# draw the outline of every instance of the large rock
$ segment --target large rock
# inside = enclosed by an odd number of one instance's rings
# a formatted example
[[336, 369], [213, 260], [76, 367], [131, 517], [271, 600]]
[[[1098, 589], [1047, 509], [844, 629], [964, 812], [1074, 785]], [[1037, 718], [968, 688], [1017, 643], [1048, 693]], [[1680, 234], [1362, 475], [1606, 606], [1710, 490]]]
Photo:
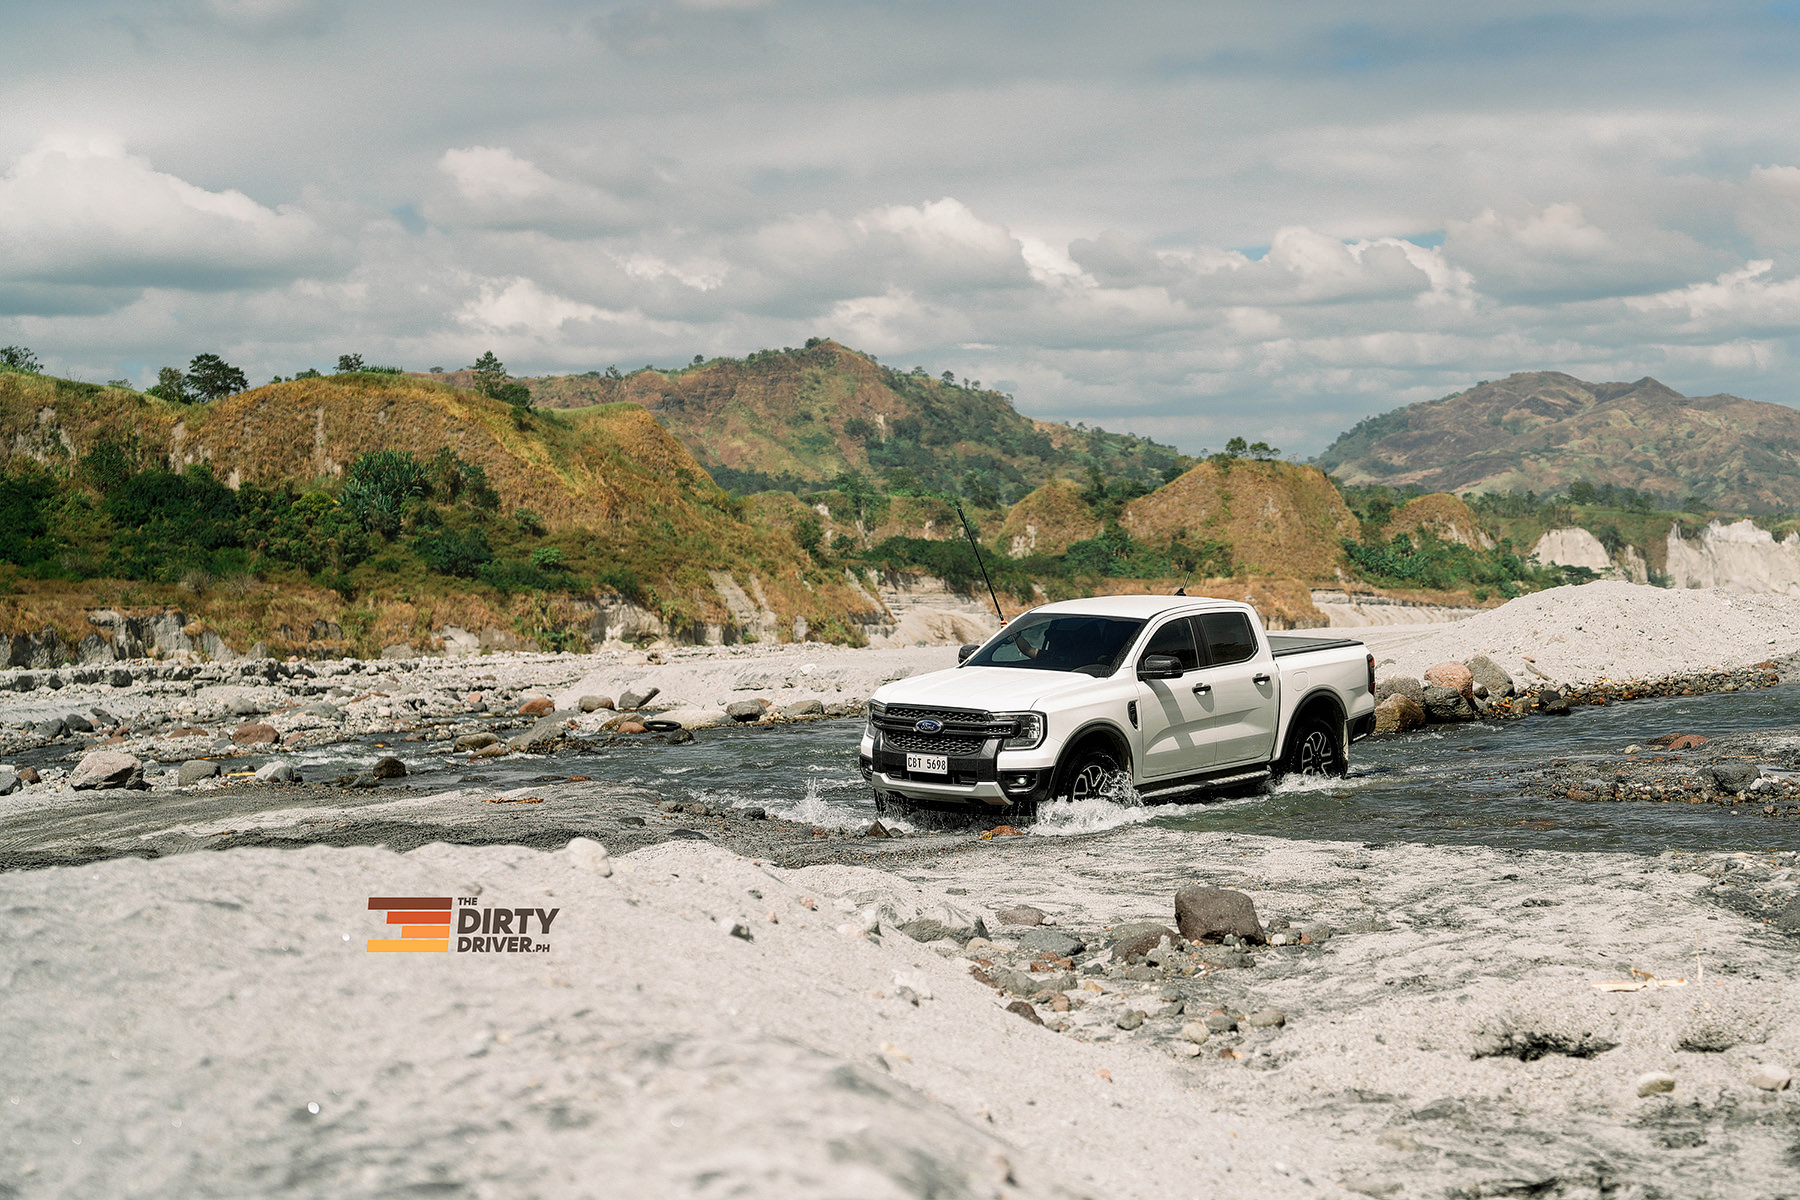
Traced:
[[1465, 662], [1475, 684], [1485, 687], [1490, 697], [1512, 697], [1516, 691], [1515, 683], [1509, 673], [1490, 657], [1483, 655], [1478, 655]]
[[385, 756], [378, 759], [371, 767], [370, 774], [377, 780], [405, 777], [408, 773], [405, 763], [397, 757]]
[[1557, 690], [1552, 688], [1546, 688], [1538, 693], [1536, 703], [1538, 711], [1551, 715], [1569, 715], [1571, 711], [1570, 701]]
[[520, 704], [517, 710], [519, 714], [528, 716], [541, 717], [555, 711], [554, 701], [547, 697], [535, 697]]
[[1471, 698], [1454, 689], [1439, 685], [1427, 684], [1424, 689], [1424, 710], [1429, 721], [1441, 723], [1473, 721], [1479, 715]]
[[1453, 661], [1446, 661], [1427, 668], [1422, 677], [1428, 691], [1431, 686], [1446, 688], [1456, 692], [1466, 699], [1473, 699], [1474, 677], [1469, 668], [1462, 663]]
[[64, 736], [67, 732], [67, 728], [62, 718], [51, 718], [37, 722], [32, 728], [32, 732], [40, 738], [53, 739]]
[[585, 695], [579, 698], [578, 707], [581, 712], [586, 713], [602, 710], [610, 710], [614, 708], [614, 701], [609, 697], [594, 695]]
[[1143, 929], [1118, 939], [1111, 948], [1115, 959], [1122, 961], [1143, 956], [1158, 947], [1165, 939], [1172, 945], [1180, 944], [1181, 939], [1176, 932], [1165, 926], [1158, 925], [1148, 929]]
[[288, 762], [277, 761], [266, 764], [255, 771], [255, 781], [266, 784], [285, 784], [299, 782], [299, 775]]
[[79, 714], [69, 714], [62, 718], [65, 727], [69, 732], [88, 733], [94, 731], [94, 725], [86, 718]]
[[272, 744], [278, 742], [281, 734], [273, 727], [265, 723], [249, 723], [239, 727], [231, 736], [231, 741], [239, 745], [251, 745]]
[[1426, 713], [1422, 705], [1407, 695], [1395, 693], [1378, 703], [1375, 709], [1376, 724], [1375, 729], [1376, 734], [1393, 734], [1405, 732], [1418, 728], [1426, 722]]
[[1710, 773], [1719, 790], [1732, 794], [1739, 794], [1751, 786], [1761, 776], [1761, 769], [1757, 764], [1741, 762], [1723, 762], [1711, 766]]
[[823, 716], [825, 712], [824, 704], [816, 698], [807, 698], [790, 703], [781, 709], [781, 713], [784, 717], [793, 718], [800, 718], [818, 716]]
[[0, 796], [9, 795], [18, 790], [23, 784], [18, 774], [10, 767], [0, 767]]
[[189, 786], [203, 780], [218, 777], [221, 772], [220, 764], [213, 760], [195, 759], [183, 763], [177, 772], [177, 781], [179, 786]]
[[542, 717], [525, 731], [508, 740], [507, 745], [511, 750], [546, 750], [567, 734], [566, 722], [568, 718], [567, 713], [552, 713]]
[[685, 730], [714, 728], [731, 724], [732, 719], [725, 710], [698, 708], [679, 708], [661, 712], [657, 719], [676, 722]]
[[1019, 945], [1021, 949], [1058, 958], [1067, 957], [1080, 952], [1085, 948], [1084, 942], [1079, 938], [1062, 931], [1046, 928], [1033, 928], [1019, 937]]
[[1176, 922], [1182, 936], [1190, 940], [1217, 940], [1231, 933], [1252, 943], [1265, 943], [1266, 936], [1250, 897], [1239, 891], [1197, 884], [1182, 887], [1175, 895]]
[[453, 742], [453, 750], [463, 752], [478, 750], [497, 743], [501, 740], [495, 735], [489, 732], [479, 732], [460, 736]]
[[142, 765], [137, 758], [117, 750], [100, 749], [88, 753], [69, 776], [69, 786], [74, 790], [86, 790], [120, 788], [144, 788]]
[[1393, 695], [1404, 695], [1423, 706], [1423, 685], [1416, 678], [1396, 675], [1380, 679], [1376, 685], [1375, 697], [1378, 703]]
[[750, 699], [731, 702], [725, 709], [726, 715], [734, 722], [746, 723], [760, 721], [767, 710], [765, 704], [759, 700]]
[[619, 698], [619, 708], [625, 710], [633, 710], [641, 708], [661, 693], [659, 687], [649, 686], [642, 691], [630, 690], [623, 692]]

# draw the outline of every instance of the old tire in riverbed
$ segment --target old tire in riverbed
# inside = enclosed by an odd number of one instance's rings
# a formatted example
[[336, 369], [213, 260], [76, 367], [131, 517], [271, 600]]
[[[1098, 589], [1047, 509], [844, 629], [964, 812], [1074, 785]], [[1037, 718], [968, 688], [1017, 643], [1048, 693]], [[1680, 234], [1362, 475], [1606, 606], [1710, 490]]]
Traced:
[[1310, 716], [1302, 719], [1291, 733], [1286, 751], [1273, 774], [1277, 780], [1292, 775], [1317, 777], [1342, 776], [1348, 771], [1341, 728], [1323, 716]]

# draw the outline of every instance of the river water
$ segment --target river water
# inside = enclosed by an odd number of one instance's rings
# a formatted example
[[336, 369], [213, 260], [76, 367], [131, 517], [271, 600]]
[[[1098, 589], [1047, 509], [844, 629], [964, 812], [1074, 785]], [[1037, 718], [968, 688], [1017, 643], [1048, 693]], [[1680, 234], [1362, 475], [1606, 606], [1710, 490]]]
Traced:
[[[1800, 685], [1578, 708], [1568, 717], [1535, 717], [1509, 723], [1441, 726], [1397, 739], [1361, 742], [1352, 749], [1352, 769], [1344, 780], [1286, 782], [1272, 792], [1198, 804], [1142, 806], [1128, 793], [1120, 801], [1046, 805], [1033, 832], [1042, 835], [1080, 835], [1144, 821], [1176, 829], [1237, 831], [1271, 836], [1375, 842], [1399, 841], [1573, 850], [1752, 849], [1793, 846], [1800, 832], [1792, 823], [1764, 820], [1758, 804], [1586, 803], [1521, 794], [1549, 759], [1598, 760], [1663, 733], [1721, 734], [1800, 725]], [[384, 750], [408, 761], [414, 787], [452, 787], [464, 782], [506, 787], [573, 775], [652, 789], [671, 799], [742, 808], [758, 806], [775, 815], [826, 826], [863, 827], [877, 815], [854, 762], [861, 720], [834, 721], [700, 731], [689, 745], [624, 740], [549, 757], [517, 756], [477, 767], [423, 743], [390, 745]], [[324, 747], [296, 761], [311, 779], [327, 778], [349, 765], [352, 753], [365, 765], [371, 743]]]

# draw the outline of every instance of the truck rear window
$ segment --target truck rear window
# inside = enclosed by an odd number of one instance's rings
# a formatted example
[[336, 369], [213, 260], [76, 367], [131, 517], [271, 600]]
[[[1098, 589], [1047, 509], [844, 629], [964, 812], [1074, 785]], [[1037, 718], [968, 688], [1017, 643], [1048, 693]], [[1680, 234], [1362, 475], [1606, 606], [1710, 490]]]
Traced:
[[1243, 661], [1253, 658], [1257, 651], [1256, 639], [1248, 619], [1242, 612], [1217, 612], [1201, 614], [1198, 619], [1205, 644], [1208, 665], [1215, 666]]
[[1025, 615], [1014, 621], [1000, 636], [970, 658], [966, 665], [1022, 668], [1082, 673], [1106, 678], [1117, 668], [1145, 622], [1139, 619], [1063, 614]]

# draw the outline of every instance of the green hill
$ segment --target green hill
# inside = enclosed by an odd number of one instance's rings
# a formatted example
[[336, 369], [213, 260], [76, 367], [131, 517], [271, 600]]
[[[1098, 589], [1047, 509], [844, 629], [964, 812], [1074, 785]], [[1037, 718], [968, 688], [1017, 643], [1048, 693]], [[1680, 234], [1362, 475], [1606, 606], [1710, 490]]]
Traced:
[[1520, 374], [1369, 418], [1339, 437], [1316, 461], [1344, 483], [1416, 487], [1424, 492], [1559, 493], [1578, 483], [1629, 489], [1657, 498], [1667, 508], [1692, 496], [1712, 509], [1756, 513], [1800, 509], [1800, 409], [1726, 395], [1687, 398], [1649, 377], [1630, 383], [1588, 383], [1557, 371]]
[[[742, 359], [718, 358], [676, 370], [643, 369], [624, 375], [598, 373], [523, 379], [539, 407], [560, 408], [619, 402], [637, 403], [655, 415], [723, 487], [736, 492], [809, 489], [851, 472], [870, 475], [888, 490], [959, 494], [984, 507], [1013, 502], [1055, 477], [1085, 479], [1091, 467], [1110, 478], [1156, 485], [1192, 464], [1173, 448], [1129, 435], [1035, 421], [1019, 413], [1003, 393], [930, 375], [920, 368], [902, 372], [828, 339], [813, 339], [805, 348], [757, 351]], [[439, 377], [467, 384], [473, 378], [461, 372]]]

